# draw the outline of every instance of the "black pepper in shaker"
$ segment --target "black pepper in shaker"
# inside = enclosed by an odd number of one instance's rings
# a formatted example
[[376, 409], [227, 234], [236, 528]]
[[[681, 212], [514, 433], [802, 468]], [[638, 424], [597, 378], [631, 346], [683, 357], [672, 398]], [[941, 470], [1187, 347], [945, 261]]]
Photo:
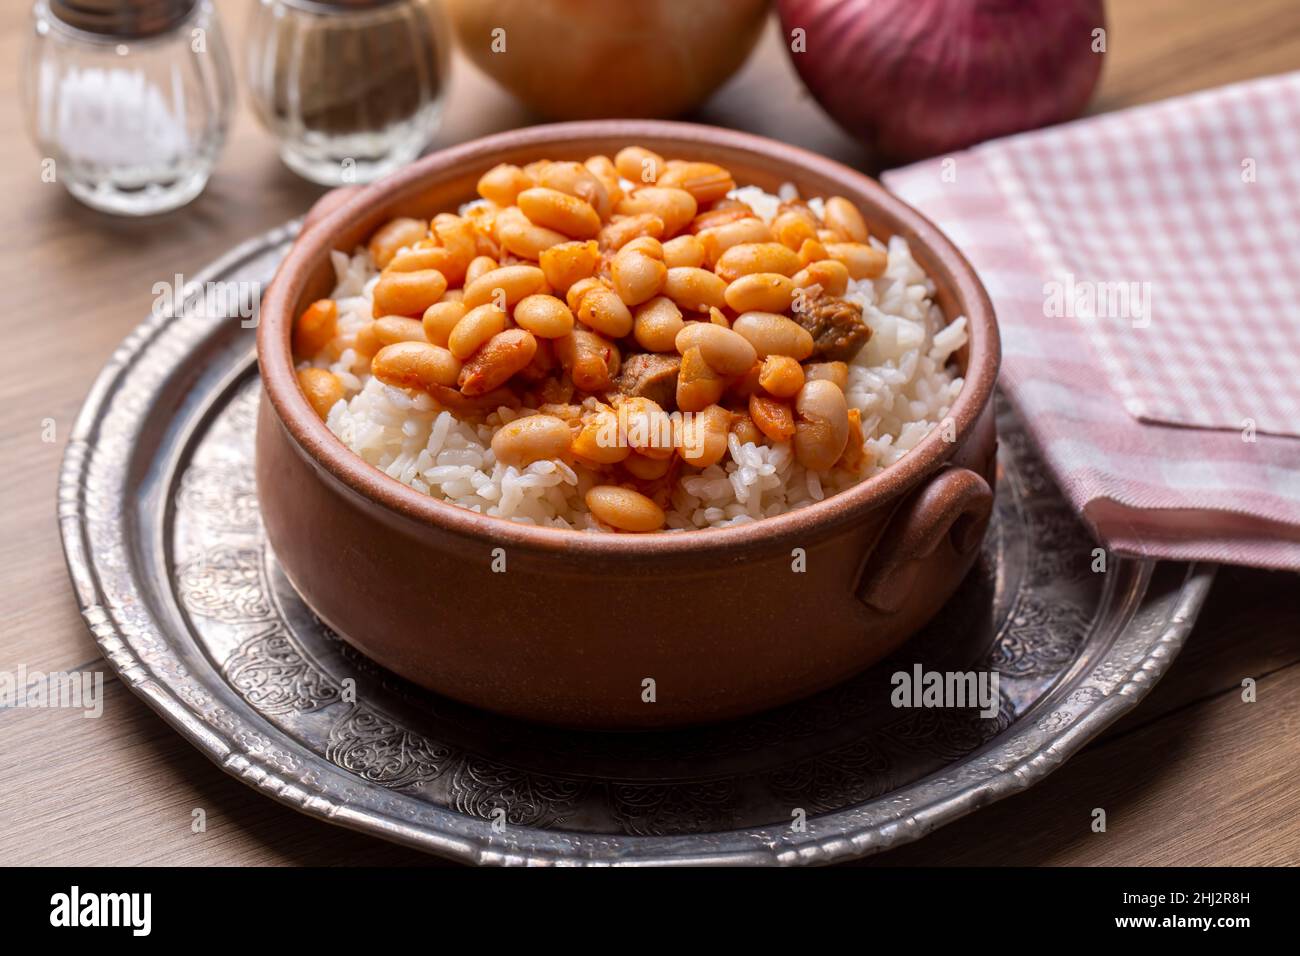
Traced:
[[414, 159], [432, 139], [439, 123], [449, 66], [448, 33], [438, 5], [430, 0], [260, 0], [248, 35], [247, 74], [254, 105], [261, 123], [279, 139], [281, 155], [288, 166], [309, 180], [328, 185], [368, 182]]

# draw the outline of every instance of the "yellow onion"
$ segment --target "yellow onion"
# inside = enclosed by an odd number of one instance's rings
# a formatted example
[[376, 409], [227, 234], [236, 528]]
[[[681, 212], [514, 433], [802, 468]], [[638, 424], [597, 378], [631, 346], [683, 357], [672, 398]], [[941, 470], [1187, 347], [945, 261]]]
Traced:
[[911, 160], [959, 149], [984, 140], [1073, 118], [1083, 111], [1099, 77], [1105, 40], [1103, 0], [779, 0], [778, 8], [795, 67], [813, 95], [841, 126], [889, 160]]
[[476, 65], [532, 108], [552, 119], [615, 117], [671, 117], [692, 108], [724, 82], [746, 60], [762, 29], [768, 0], [470, 0], [446, 0], [463, 49]]

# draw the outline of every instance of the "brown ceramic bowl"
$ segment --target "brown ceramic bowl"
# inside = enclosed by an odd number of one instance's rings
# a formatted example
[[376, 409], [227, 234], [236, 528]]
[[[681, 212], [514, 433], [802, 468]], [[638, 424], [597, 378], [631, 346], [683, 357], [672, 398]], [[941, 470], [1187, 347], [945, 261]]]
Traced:
[[[385, 667], [438, 693], [488, 710], [563, 725], [613, 729], [653, 728], [734, 717], [799, 698], [840, 681], [893, 651], [937, 611], [972, 566], [991, 512], [996, 442], [992, 402], [1000, 345], [991, 304], [967, 261], [931, 223], [869, 178], [825, 158], [778, 142], [717, 128], [655, 121], [593, 121], [526, 128], [440, 151], [369, 187], [327, 197], [318, 205], [265, 295], [257, 344], [265, 393], [258, 422], [256, 467], [261, 509], [270, 543], [290, 580], [319, 616], [355, 647]], [[947, 442], [938, 429], [886, 471], [816, 504], [743, 526], [654, 535], [597, 534], [535, 527], [473, 513], [410, 489], [356, 457], [329, 432], [296, 386], [290, 344], [292, 319], [311, 301], [332, 291], [331, 249], [351, 251], [385, 220], [398, 215], [429, 217], [473, 197], [478, 175], [496, 163], [609, 155], [632, 142], [666, 155], [711, 160], [731, 168], [737, 180], [772, 190], [791, 181], [807, 196], [843, 194], [859, 206], [876, 236], [903, 235], [938, 288], [937, 300], [948, 318], [968, 316], [971, 342], [956, 356], [967, 380], [951, 412], [957, 440]]]

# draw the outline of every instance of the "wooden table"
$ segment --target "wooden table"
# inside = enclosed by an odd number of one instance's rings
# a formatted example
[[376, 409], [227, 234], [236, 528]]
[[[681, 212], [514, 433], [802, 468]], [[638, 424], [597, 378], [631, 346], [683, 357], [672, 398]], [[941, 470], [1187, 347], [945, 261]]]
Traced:
[[[120, 340], [150, 310], [153, 283], [195, 271], [233, 245], [302, 212], [320, 192], [286, 170], [242, 101], [224, 156], [205, 194], [186, 210], [147, 223], [111, 219], [81, 208], [58, 186], [41, 182], [38, 154], [25, 140], [15, 92], [29, 5], [7, 2], [0, 13], [0, 70], [3, 216], [0, 232], [0, 275], [11, 290], [0, 362], [0, 565], [4, 586], [0, 590], [0, 670], [105, 670], [106, 698], [103, 718], [88, 721], [70, 710], [0, 710], [0, 859], [7, 863], [240, 864], [429, 863], [428, 857], [300, 816], [225, 776], [111, 677], [78, 614], [66, 576], [55, 520], [55, 484], [64, 441], [92, 378]], [[920, 842], [874, 859], [873, 864], [957, 863], [1152, 864], [1271, 864], [1300, 862], [1300, 582], [1294, 575], [1225, 568], [1182, 657], [1140, 708], [1035, 789], [979, 812]], [[1115, 109], [1263, 74], [1300, 68], [1300, 6], [1291, 0], [1112, 0], [1108, 58], [1094, 110]], [[867, 158], [807, 98], [788, 64], [774, 25], [747, 66], [693, 118], [783, 138], [860, 166]], [[438, 146], [536, 121], [473, 68], [458, 60], [449, 108]], [[225, 25], [238, 57], [249, 4], [221, 3]], [[1094, 835], [1089, 826], [1092, 807], [1107, 808], [1109, 832]], [[1238, 687], [1245, 676], [1258, 680], [1258, 703], [1243, 703]], [[206, 810], [207, 832], [191, 833], [191, 811]]]

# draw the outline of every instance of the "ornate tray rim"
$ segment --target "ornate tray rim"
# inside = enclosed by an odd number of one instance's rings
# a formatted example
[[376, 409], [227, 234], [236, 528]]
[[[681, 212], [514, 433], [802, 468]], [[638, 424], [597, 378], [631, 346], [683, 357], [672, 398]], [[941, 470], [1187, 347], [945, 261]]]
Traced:
[[[65, 556], [80, 610], [104, 656], [126, 686], [223, 770], [280, 802], [308, 815], [454, 860], [484, 864], [645, 865], [794, 865], [845, 861], [915, 840], [970, 811], [1035, 785], [1138, 702], [1165, 673], [1186, 639], [1214, 576], [1214, 566], [1188, 564], [1166, 626], [1150, 640], [1142, 656], [1108, 694], [1082, 704], [1061, 729], [1047, 730], [1039, 714], [1048, 705], [1061, 704], [1062, 686], [1054, 687], [1009, 729], [961, 761], [982, 763], [982, 777], [946, 795], [896, 813], [888, 822], [863, 823], [852, 818], [872, 803], [891, 799], [891, 793], [816, 818], [817, 827], [799, 835], [772, 826], [683, 836], [617, 836], [573, 834], [519, 826], [511, 831], [532, 846], [520, 850], [495, 833], [488, 822], [445, 811], [464, 825], [439, 828], [417, 825], [388, 812], [329, 797], [319, 782], [314, 788], [203, 716], [179, 689], [190, 676], [179, 662], [177, 673], [161, 674], [145, 661], [135, 643], [145, 641], [165, 645], [175, 636], [153, 616], [129, 622], [104, 586], [100, 571], [110, 558], [90, 545], [86, 500], [88, 479], [98, 448], [92, 441], [130, 372], [177, 318], [170, 310], [152, 314], [121, 343], [95, 381], [78, 416], [59, 471], [58, 513]], [[244, 262], [292, 239], [301, 221], [294, 220], [240, 245], [193, 277], [200, 284], [218, 280]], [[262, 736], [281, 741], [290, 751], [304, 749], [245, 703]], [[1155, 562], [1139, 564], [1144, 594]], [[1015, 745], [1035, 736], [1042, 738], [1021, 754]]]

